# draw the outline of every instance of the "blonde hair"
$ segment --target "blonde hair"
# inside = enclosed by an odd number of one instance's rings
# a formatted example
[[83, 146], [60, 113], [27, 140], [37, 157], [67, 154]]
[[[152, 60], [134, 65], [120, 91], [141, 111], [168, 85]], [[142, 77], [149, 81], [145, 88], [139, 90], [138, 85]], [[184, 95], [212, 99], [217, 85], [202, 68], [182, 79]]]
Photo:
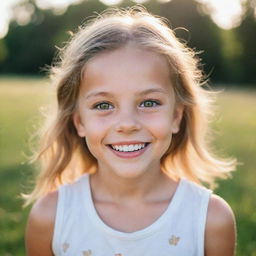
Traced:
[[85, 172], [92, 172], [96, 170], [97, 161], [89, 151], [83, 138], [78, 137], [72, 118], [75, 110], [84, 67], [87, 61], [94, 56], [103, 52], [110, 51], [120, 48], [131, 42], [137, 46], [160, 54], [166, 57], [170, 66], [172, 82], [177, 102], [184, 105], [184, 111], [179, 133], [173, 135], [172, 142], [168, 150], [161, 160], [162, 169], [174, 178], [185, 177], [198, 183], [204, 183], [213, 187], [215, 178], [225, 178], [235, 167], [235, 161], [231, 159], [221, 160], [216, 158], [211, 151], [209, 141], [209, 123], [212, 113], [211, 104], [214, 94], [202, 87], [203, 76], [198, 66], [198, 59], [194, 51], [188, 48], [177, 39], [165, 20], [149, 13], [141, 5], [126, 9], [109, 9], [83, 26], [79, 30], [59, 53], [59, 61], [52, 66], [51, 73], [52, 82], [57, 87], [57, 112], [51, 119], [41, 136], [41, 145], [36, 159], [41, 161], [41, 170], [37, 178], [35, 187], [32, 193], [26, 196], [26, 205], [51, 191], [57, 189], [60, 184], [73, 181]]

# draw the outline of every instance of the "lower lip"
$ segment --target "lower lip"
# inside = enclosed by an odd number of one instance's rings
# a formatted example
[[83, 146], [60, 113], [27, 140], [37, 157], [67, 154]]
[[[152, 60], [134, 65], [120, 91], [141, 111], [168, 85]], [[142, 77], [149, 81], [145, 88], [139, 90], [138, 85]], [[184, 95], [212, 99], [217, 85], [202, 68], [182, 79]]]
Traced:
[[138, 150], [139, 151], [129, 152], [125, 152], [117, 151], [113, 149], [109, 146], [108, 146], [113, 153], [117, 156], [121, 158], [134, 158], [140, 156], [146, 151], [149, 146], [149, 143], [147, 146], [142, 149]]

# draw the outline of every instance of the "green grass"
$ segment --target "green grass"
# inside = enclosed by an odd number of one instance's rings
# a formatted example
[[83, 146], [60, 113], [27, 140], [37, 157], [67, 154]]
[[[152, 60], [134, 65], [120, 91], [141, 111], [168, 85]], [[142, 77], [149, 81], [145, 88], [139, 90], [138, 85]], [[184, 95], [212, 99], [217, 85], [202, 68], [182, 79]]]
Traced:
[[26, 164], [29, 151], [28, 144], [29, 135], [35, 128], [33, 127], [35, 123], [39, 123], [39, 108], [47, 103], [52, 96], [50, 92], [49, 87], [46, 80], [41, 79], [23, 78], [18, 77], [14, 78], [0, 78], [0, 168], [0, 255], [6, 256], [18, 255], [25, 255], [24, 246], [24, 232], [28, 209], [21, 209], [22, 202], [18, 195], [24, 190], [28, 174], [32, 172], [32, 167]]
[[[20, 256], [25, 255], [24, 244], [24, 233], [26, 221], [29, 209], [21, 209], [22, 201], [19, 197], [20, 193], [28, 190], [24, 188], [29, 184], [28, 179], [29, 175], [34, 171], [33, 167], [27, 164], [25, 155], [29, 154], [28, 141], [29, 136], [35, 129], [34, 125], [40, 123], [39, 112], [40, 107], [44, 106], [51, 101], [52, 93], [47, 80], [34, 78], [10, 77], [0, 77], [0, 197], [0, 255], [7, 256]], [[250, 91], [234, 89], [235, 90], [227, 90], [218, 97], [218, 104], [219, 108], [216, 120], [213, 125], [217, 133], [216, 147], [222, 156], [235, 156], [242, 164], [238, 166], [238, 170], [233, 174], [233, 178], [219, 182], [219, 187], [215, 192], [227, 200], [232, 207], [236, 215], [238, 231], [238, 239], [237, 256], [256, 256], [256, 177], [255, 173], [256, 159], [256, 91]]]
[[256, 177], [255, 173], [256, 159], [256, 91], [250, 90], [237, 90], [226, 91], [219, 99], [220, 109], [219, 108], [220, 118], [215, 124], [215, 126], [219, 132], [216, 144], [222, 150], [229, 153], [229, 155], [236, 157], [239, 163], [237, 170], [233, 175], [233, 179], [220, 182], [220, 185], [216, 192], [227, 200], [232, 207], [236, 215], [238, 232], [238, 256], [256, 256]]

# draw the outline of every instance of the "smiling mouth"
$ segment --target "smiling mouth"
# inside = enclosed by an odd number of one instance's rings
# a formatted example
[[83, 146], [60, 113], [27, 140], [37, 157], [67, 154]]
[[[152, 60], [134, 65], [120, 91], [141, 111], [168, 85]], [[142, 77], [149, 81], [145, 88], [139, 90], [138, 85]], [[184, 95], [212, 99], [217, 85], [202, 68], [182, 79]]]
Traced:
[[134, 152], [139, 151], [143, 149], [149, 145], [151, 143], [137, 143], [139, 144], [135, 144], [119, 145], [115, 145], [109, 144], [108, 146], [112, 149], [118, 152]]

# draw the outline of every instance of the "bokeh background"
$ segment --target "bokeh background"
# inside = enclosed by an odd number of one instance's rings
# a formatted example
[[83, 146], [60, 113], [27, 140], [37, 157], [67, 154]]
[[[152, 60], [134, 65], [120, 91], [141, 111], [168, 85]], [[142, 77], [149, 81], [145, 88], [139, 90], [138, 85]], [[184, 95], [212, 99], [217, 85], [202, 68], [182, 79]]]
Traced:
[[51, 64], [56, 52], [56, 47], [62, 47], [69, 38], [69, 31], [75, 32], [80, 24], [111, 6], [127, 7], [139, 3], [144, 5], [150, 12], [167, 18], [171, 26], [182, 41], [199, 53], [205, 74], [210, 78], [210, 84], [213, 90], [222, 90], [217, 99], [216, 116], [212, 125], [215, 131], [215, 149], [221, 157], [237, 157], [239, 164], [237, 170], [229, 180], [219, 181], [219, 186], [215, 192], [224, 198], [233, 208], [237, 221], [238, 237], [237, 256], [256, 256], [256, 0], [150, 0], [146, 1], [110, 0], [0, 0], [0, 7], [0, 255], [7, 256], [20, 256], [25, 255], [24, 242], [24, 232], [29, 208], [22, 209], [22, 201], [18, 195], [22, 192], [28, 192], [31, 188], [31, 176], [36, 171], [36, 167], [29, 164], [26, 157], [32, 153], [29, 146], [31, 134], [35, 132], [40, 125], [41, 119], [40, 110], [52, 102], [54, 98], [54, 93], [46, 76], [45, 67]]

